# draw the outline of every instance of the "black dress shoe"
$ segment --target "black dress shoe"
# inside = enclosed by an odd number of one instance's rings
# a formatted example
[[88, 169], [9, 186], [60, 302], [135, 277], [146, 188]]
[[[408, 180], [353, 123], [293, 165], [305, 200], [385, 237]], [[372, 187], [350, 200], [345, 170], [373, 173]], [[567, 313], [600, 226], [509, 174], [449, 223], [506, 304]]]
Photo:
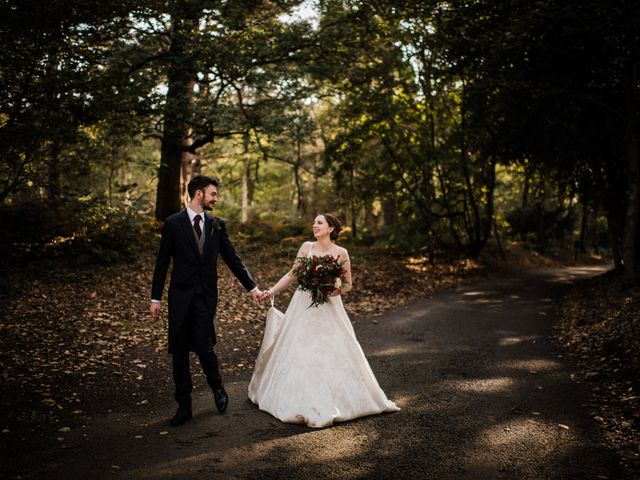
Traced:
[[226, 411], [228, 405], [229, 399], [227, 394], [222, 386], [213, 389], [214, 398], [215, 400], [215, 404], [219, 412], [222, 414]]
[[178, 408], [176, 414], [171, 418], [169, 422], [171, 426], [179, 426], [183, 424], [192, 418], [192, 413], [191, 409], [183, 408]]

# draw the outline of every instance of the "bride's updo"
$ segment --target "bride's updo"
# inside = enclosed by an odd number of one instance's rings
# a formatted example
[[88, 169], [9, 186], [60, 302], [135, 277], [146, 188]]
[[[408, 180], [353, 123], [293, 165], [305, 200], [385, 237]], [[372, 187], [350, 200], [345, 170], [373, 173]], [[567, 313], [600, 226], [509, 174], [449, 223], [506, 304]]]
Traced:
[[326, 220], [328, 225], [334, 229], [330, 234], [330, 238], [333, 242], [337, 240], [340, 232], [342, 230], [342, 226], [340, 222], [336, 216], [329, 214], [321, 214]]

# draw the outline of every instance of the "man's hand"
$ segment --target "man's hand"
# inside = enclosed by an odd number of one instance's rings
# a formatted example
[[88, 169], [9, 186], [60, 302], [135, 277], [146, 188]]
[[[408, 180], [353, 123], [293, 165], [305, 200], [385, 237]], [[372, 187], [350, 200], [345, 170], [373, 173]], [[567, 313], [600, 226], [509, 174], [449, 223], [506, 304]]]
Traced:
[[150, 311], [152, 318], [156, 318], [159, 316], [160, 312], [160, 305], [162, 305], [158, 302], [151, 302], [150, 305]]
[[262, 300], [262, 298], [263, 294], [259, 288], [257, 288], [250, 292], [250, 293], [254, 301], [254, 303], [259, 304]]
[[265, 290], [267, 291], [262, 292], [262, 295], [260, 301], [262, 302], [272, 297], [272, 294], [270, 290]]

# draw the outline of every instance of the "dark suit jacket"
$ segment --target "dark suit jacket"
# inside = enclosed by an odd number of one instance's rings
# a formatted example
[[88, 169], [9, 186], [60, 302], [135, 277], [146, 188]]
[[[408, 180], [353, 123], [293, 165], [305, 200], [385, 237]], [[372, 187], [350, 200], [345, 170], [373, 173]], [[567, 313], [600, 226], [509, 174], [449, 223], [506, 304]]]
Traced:
[[215, 317], [217, 305], [217, 261], [219, 253], [233, 273], [248, 291], [252, 290], [256, 285], [248, 270], [230, 242], [224, 221], [218, 217], [213, 221], [212, 217], [205, 215], [204, 228], [205, 240], [202, 257], [200, 256], [193, 230], [187, 211], [184, 210], [165, 219], [152, 282], [152, 299], [161, 299], [169, 264], [173, 258], [173, 265], [169, 288], [169, 353], [173, 353], [173, 346], [180, 328], [185, 318], [190, 302], [196, 290], [203, 291], [211, 312], [211, 323]]

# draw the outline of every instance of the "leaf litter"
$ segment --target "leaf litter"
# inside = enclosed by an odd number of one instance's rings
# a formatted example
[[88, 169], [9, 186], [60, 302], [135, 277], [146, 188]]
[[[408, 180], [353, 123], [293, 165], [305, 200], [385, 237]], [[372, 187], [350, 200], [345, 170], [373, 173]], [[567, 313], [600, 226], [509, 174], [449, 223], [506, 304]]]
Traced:
[[612, 271], [599, 277], [579, 282], [567, 288], [556, 308], [557, 323], [554, 332], [557, 341], [569, 349], [578, 371], [570, 376], [574, 381], [585, 382], [591, 387], [592, 394], [590, 404], [592, 420], [602, 428], [608, 441], [620, 454], [623, 462], [629, 471], [640, 472], [640, 287], [626, 288]]
[[[160, 319], [151, 319], [148, 310], [151, 280], [155, 258], [153, 253], [145, 253], [136, 262], [105, 265], [72, 266], [58, 263], [53, 268], [45, 264], [3, 271], [0, 298], [0, 373], [2, 380], [0, 405], [5, 413], [1, 427], [7, 437], [27, 436], [46, 432], [60, 434], [60, 430], [88, 423], [92, 416], [119, 408], [150, 409], [155, 398], [172, 398], [173, 390], [166, 341], [167, 318], [166, 289]], [[351, 254], [354, 288], [345, 298], [345, 307], [353, 322], [373, 319], [386, 311], [456, 284], [462, 280], [485, 272], [481, 264], [462, 259], [430, 264], [422, 257], [405, 257], [388, 254], [369, 247], [353, 247]], [[219, 358], [223, 377], [228, 380], [238, 375], [250, 373], [261, 342], [268, 303], [256, 305], [221, 261], [219, 268], [219, 296], [216, 351]], [[294, 247], [273, 253], [272, 247], [248, 244], [238, 248], [261, 288], [266, 289], [278, 280], [291, 266], [295, 253]], [[208, 388], [195, 360], [192, 369], [195, 389]], [[292, 287], [276, 299], [277, 306], [284, 310], [293, 291]]]

